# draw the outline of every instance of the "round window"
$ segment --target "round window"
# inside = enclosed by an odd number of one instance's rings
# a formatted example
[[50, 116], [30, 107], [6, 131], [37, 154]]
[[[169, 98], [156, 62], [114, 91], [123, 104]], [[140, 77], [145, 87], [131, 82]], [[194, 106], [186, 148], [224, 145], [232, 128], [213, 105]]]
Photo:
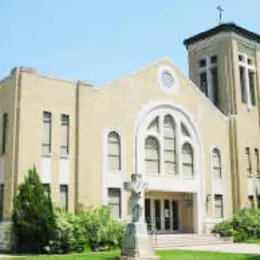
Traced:
[[169, 89], [174, 87], [175, 83], [175, 79], [173, 75], [170, 71], [166, 70], [164, 70], [163, 72], [162, 70], [161, 79], [162, 83], [165, 88], [169, 88]]
[[177, 80], [173, 72], [170, 68], [166, 67], [162, 67], [164, 68], [160, 68], [159, 73], [159, 80], [161, 88], [168, 93], [169, 93], [175, 90], [176, 89], [177, 81]]

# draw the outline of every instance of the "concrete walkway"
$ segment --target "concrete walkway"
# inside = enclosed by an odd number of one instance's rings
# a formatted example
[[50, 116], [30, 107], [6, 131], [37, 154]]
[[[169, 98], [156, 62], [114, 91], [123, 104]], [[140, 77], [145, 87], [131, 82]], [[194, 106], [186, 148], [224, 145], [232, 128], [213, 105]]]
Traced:
[[225, 252], [228, 253], [256, 254], [259, 254], [260, 256], [260, 245], [250, 244], [241, 244], [243, 243], [238, 244], [234, 243], [235, 244], [220, 244], [212, 245], [194, 246], [184, 247], [180, 247], [177, 249], [183, 250], [202, 251]]

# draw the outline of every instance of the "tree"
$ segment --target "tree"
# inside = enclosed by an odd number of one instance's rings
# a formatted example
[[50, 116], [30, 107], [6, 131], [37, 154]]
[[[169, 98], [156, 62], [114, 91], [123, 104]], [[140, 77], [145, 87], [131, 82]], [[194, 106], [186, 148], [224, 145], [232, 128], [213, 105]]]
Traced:
[[18, 187], [18, 195], [14, 198], [13, 219], [14, 246], [17, 251], [22, 252], [39, 253], [44, 251], [44, 246], [46, 246], [50, 240], [54, 240], [56, 235], [56, 222], [49, 190], [45, 191], [35, 167], [28, 171], [28, 175], [25, 179], [25, 182]]

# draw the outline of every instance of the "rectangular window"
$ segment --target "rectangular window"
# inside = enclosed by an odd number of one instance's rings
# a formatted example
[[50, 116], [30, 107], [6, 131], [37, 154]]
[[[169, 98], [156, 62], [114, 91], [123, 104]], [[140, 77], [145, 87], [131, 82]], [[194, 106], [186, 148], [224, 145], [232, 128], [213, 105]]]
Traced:
[[248, 196], [248, 207], [252, 209], [254, 208], [254, 196]]
[[68, 185], [60, 185], [60, 202], [63, 207], [67, 210], [68, 210]]
[[2, 220], [4, 215], [4, 184], [1, 184], [0, 187], [0, 220]]
[[239, 66], [240, 83], [241, 99], [241, 101], [244, 103], [246, 103], [246, 98], [247, 100], [246, 93], [246, 89], [245, 74], [245, 68], [243, 66]]
[[51, 190], [50, 189], [50, 184], [46, 183], [44, 183], [43, 185], [42, 183], [44, 190], [44, 191], [46, 195], [50, 194]]
[[215, 195], [215, 218], [223, 218], [223, 196], [221, 195]]
[[257, 149], [255, 149], [255, 158], [256, 168], [255, 168], [257, 173], [260, 173], [259, 157], [259, 150]]
[[244, 60], [244, 55], [240, 55], [242, 54], [238, 55], [239, 61], [244, 62], [245, 58]]
[[9, 114], [5, 113], [3, 115], [3, 122], [2, 137], [2, 154], [3, 156], [6, 152], [7, 142], [8, 126], [8, 115]]
[[249, 58], [247, 60], [248, 65], [253, 65], [253, 60]]
[[203, 93], [208, 97], [208, 87], [207, 80], [207, 76], [206, 72], [202, 72], [201, 74], [200, 72], [200, 88]]
[[213, 100], [212, 100], [214, 104], [218, 107], [219, 107], [219, 91], [218, 78], [218, 74], [217, 67], [215, 67], [211, 69], [212, 84], [213, 96]]
[[250, 148], [248, 147], [246, 147], [246, 151], [247, 163], [247, 176], [251, 176], [252, 172], [251, 157], [250, 152]]
[[118, 188], [108, 188], [108, 204], [111, 208], [111, 216], [114, 218], [121, 218], [121, 190]]
[[211, 64], [213, 64], [217, 63], [217, 56], [215, 55], [213, 56], [211, 56], [210, 61], [211, 59]]
[[61, 114], [61, 154], [62, 156], [66, 155], [65, 156], [69, 154], [69, 115], [67, 115], [63, 114], [62, 116]]
[[248, 71], [249, 85], [250, 95], [251, 99], [251, 103], [254, 107], [256, 104], [256, 100], [255, 85], [255, 73], [252, 71]]
[[206, 59], [201, 59], [199, 62], [199, 67], [204, 68], [202, 67], [206, 67]]
[[212, 217], [212, 196], [211, 194], [207, 194], [206, 199], [206, 213], [208, 214], [206, 214], [208, 218]]
[[51, 152], [51, 130], [52, 120], [52, 116], [50, 112], [43, 112], [43, 128], [42, 151], [42, 155], [49, 155]]

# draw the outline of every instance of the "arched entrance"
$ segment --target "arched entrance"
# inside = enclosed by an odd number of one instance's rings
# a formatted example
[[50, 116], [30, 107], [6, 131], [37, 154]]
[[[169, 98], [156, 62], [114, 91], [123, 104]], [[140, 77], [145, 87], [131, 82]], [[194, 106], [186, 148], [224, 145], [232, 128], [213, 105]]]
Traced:
[[155, 229], [159, 232], [165, 233], [180, 232], [182, 233], [189, 232], [203, 233], [204, 220], [204, 176], [202, 164], [202, 153], [199, 133], [196, 125], [187, 111], [171, 102], [158, 102], [145, 106], [140, 113], [136, 124], [135, 141], [135, 150], [134, 171], [143, 174], [149, 190], [146, 194], [145, 205], [145, 215], [147, 224], [150, 229]]

